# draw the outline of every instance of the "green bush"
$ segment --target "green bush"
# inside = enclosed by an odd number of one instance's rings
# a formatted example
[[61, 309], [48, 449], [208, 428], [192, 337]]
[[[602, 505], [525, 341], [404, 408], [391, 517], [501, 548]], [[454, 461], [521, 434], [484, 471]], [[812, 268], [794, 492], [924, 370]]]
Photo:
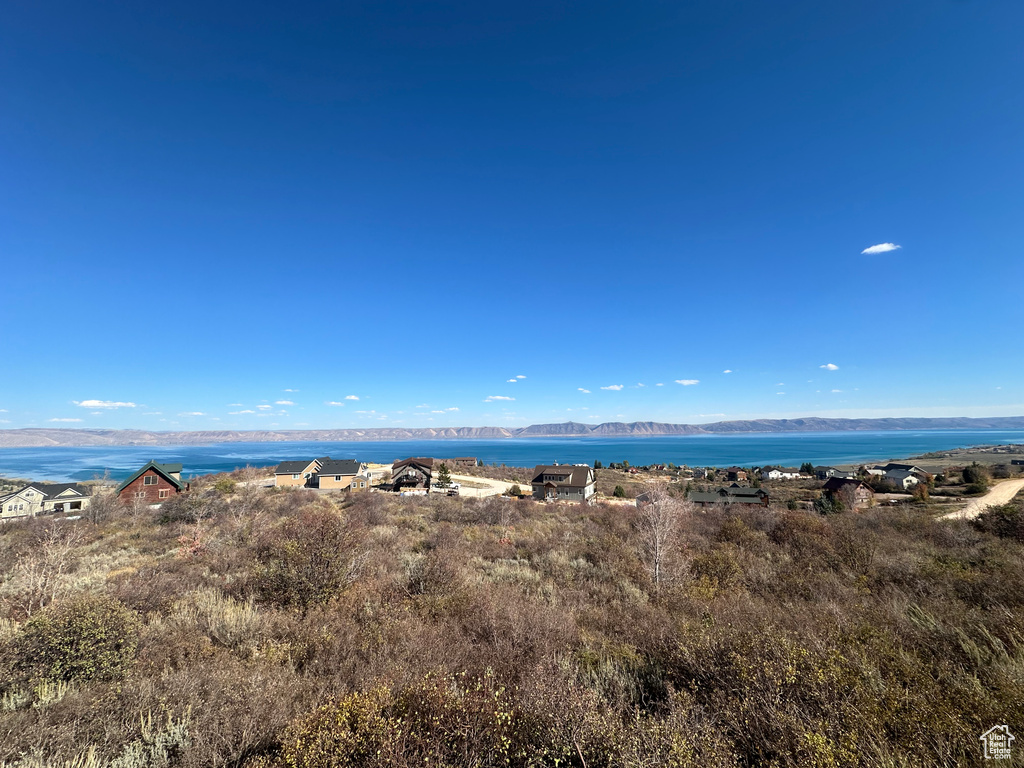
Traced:
[[626, 494], [625, 489], [620, 485], [616, 485], [613, 492], [613, 496], [616, 498], [625, 498]]
[[29, 678], [66, 682], [114, 679], [124, 674], [136, 656], [141, 625], [137, 616], [118, 601], [106, 596], [83, 595], [52, 607], [32, 617], [15, 640], [15, 653], [18, 668]]

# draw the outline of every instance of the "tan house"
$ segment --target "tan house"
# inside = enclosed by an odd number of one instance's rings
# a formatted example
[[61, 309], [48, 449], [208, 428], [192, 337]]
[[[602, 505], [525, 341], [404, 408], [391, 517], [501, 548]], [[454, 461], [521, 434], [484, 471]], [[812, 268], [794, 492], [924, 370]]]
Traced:
[[594, 495], [596, 488], [596, 477], [593, 469], [587, 465], [539, 465], [534, 468], [531, 484], [533, 498], [541, 500], [554, 500], [587, 501]]
[[313, 477], [319, 472], [324, 461], [330, 461], [329, 456], [320, 459], [289, 461], [281, 462], [274, 471], [275, 481], [275, 487], [304, 487], [308, 485]]
[[56, 484], [46, 484], [32, 483], [13, 493], [0, 497], [0, 519], [27, 517], [49, 514], [79, 512], [88, 507], [90, 500], [90, 488], [76, 483]]
[[364, 473], [365, 467], [359, 461], [352, 459], [335, 460], [327, 458], [323, 461], [313, 480], [312, 484], [322, 490], [346, 490], [351, 489], [360, 490], [359, 482], [367, 483], [363, 489], [368, 488], [369, 485]]

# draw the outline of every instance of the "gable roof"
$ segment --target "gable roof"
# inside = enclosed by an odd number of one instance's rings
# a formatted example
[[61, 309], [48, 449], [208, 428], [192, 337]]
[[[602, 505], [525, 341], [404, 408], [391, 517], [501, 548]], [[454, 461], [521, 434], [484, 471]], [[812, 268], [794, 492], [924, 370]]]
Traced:
[[692, 491], [686, 496], [687, 500], [699, 503], [755, 503], [762, 504], [769, 495], [761, 488], [746, 488], [733, 485], [729, 487], [722, 487], [712, 492], [696, 492]]
[[322, 464], [318, 474], [327, 475], [356, 475], [360, 472], [361, 465], [359, 461], [352, 459], [347, 459], [335, 460], [329, 459]]
[[82, 496], [90, 496], [89, 487], [74, 483], [64, 483], [62, 484], [54, 484], [36, 485], [32, 486], [43, 492], [46, 499], [53, 499], [68, 491], [73, 491], [75, 495]]
[[871, 489], [862, 481], [850, 478], [838, 477], [831, 477], [822, 485], [823, 490], [837, 491], [844, 487], [852, 485], [856, 487], [861, 486], [869, 490]]
[[311, 465], [316, 462], [322, 463], [321, 460], [315, 459], [309, 460], [283, 461], [274, 469], [274, 474], [292, 474], [301, 473]]
[[[556, 486], [583, 487], [593, 482], [593, 470], [588, 466], [564, 465], [539, 465], [535, 466], [532, 484], [552, 483]], [[543, 479], [544, 474], [553, 474], [566, 475], [567, 479], [563, 481], [547, 481]]]
[[429, 472], [433, 469], [434, 458], [412, 457], [394, 463], [392, 467], [393, 471], [406, 466], [417, 466]]
[[186, 487], [184, 482], [173, 477], [171, 473], [180, 473], [182, 469], [182, 464], [160, 464], [151, 460], [117, 487], [116, 492], [119, 493], [125, 488], [148, 471], [152, 470], [156, 472], [180, 491]]

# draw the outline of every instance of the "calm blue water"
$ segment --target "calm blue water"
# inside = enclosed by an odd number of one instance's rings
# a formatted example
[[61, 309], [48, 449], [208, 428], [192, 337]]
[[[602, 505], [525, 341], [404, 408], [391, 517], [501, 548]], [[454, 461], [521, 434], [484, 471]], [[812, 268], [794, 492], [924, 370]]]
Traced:
[[191, 476], [232, 470], [239, 467], [277, 465], [281, 460], [318, 457], [353, 458], [370, 462], [389, 462], [411, 456], [476, 456], [485, 462], [521, 466], [550, 463], [630, 462], [635, 465], [670, 462], [695, 466], [709, 466], [782, 464], [792, 466], [808, 461], [817, 464], [842, 464], [904, 458], [918, 454], [980, 444], [1024, 443], [1024, 430], [929, 430], [909, 431], [761, 434], [618, 438], [534, 438], [530, 439], [357, 442], [226, 443], [202, 446], [147, 446], [10, 448], [0, 449], [0, 476], [62, 481], [93, 479], [108, 470], [112, 479], [124, 479], [150, 459], [184, 464], [184, 474]]

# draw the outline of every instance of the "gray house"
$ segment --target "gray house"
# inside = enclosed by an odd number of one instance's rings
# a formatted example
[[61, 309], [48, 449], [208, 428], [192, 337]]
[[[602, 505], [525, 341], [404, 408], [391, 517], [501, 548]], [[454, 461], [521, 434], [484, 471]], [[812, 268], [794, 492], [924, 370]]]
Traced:
[[697, 492], [691, 491], [687, 496], [687, 500], [702, 506], [717, 505], [742, 504], [768, 506], [770, 501], [769, 493], [760, 488], [751, 488], [734, 485], [729, 487], [723, 487], [711, 492]]
[[426, 489], [429, 493], [432, 477], [432, 471], [434, 462], [433, 458], [409, 458], [394, 463], [392, 467], [392, 484], [393, 490], [398, 491], [413, 489]]
[[540, 500], [558, 500], [587, 501], [595, 494], [595, 472], [589, 465], [540, 465], [535, 467], [531, 483], [533, 498]]

